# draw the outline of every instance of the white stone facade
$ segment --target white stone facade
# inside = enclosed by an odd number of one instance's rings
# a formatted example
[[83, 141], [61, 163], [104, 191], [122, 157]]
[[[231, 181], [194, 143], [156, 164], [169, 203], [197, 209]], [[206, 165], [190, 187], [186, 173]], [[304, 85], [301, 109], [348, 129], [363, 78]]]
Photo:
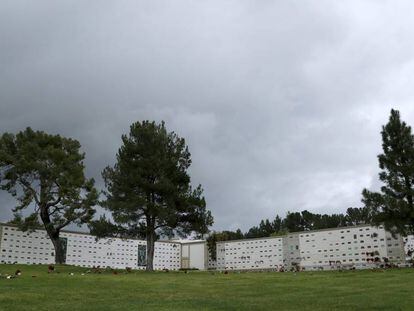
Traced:
[[[414, 255], [414, 236], [409, 236], [403, 239], [399, 236], [394, 237], [382, 227], [362, 226], [349, 227], [293, 233], [277, 237], [218, 242], [216, 249], [217, 260], [213, 261], [209, 255], [206, 240], [159, 241], [155, 242], [154, 269], [160, 270], [164, 269], [175, 270], [182, 268], [188, 269], [251, 270], [288, 270], [296, 267], [307, 270], [346, 268], [368, 268], [387, 263], [404, 264], [409, 258], [408, 254]], [[101, 266], [99, 267], [145, 269], [146, 241], [130, 239], [101, 239], [97, 241], [90, 234], [67, 231], [62, 231], [61, 236], [66, 245], [66, 264], [86, 267]], [[23, 232], [14, 226], [0, 224], [0, 262], [5, 263], [36, 264], [54, 264], [54, 248], [45, 231]]]
[[283, 266], [283, 238], [279, 237], [277, 238], [269, 238], [251, 239], [232, 241], [221, 242], [217, 243], [217, 269], [234, 270], [243, 270], [266, 269], [277, 269], [281, 266]]
[[205, 270], [208, 266], [208, 252], [207, 245], [206, 241], [202, 240], [195, 241], [187, 241], [181, 245], [181, 267], [188, 269], [194, 269]]
[[[146, 247], [146, 241], [140, 240], [112, 238], [114, 239], [100, 239], [96, 241], [94, 236], [90, 234], [62, 231], [60, 237], [66, 240], [66, 264], [87, 267], [100, 266], [100, 267], [144, 269], [146, 263], [139, 263], [138, 256], [139, 247]], [[14, 226], [6, 225], [0, 225], [0, 262], [5, 263], [36, 264], [49, 264], [54, 263], [54, 250], [53, 245], [47, 235], [45, 230], [37, 230], [33, 232], [23, 232]], [[190, 241], [157, 241], [155, 244], [154, 259], [154, 269], [160, 270], [164, 269], [177, 270], [181, 268], [182, 248], [189, 244], [194, 248], [189, 259], [191, 268], [206, 269], [207, 265], [206, 253], [200, 254], [200, 252], [206, 251], [206, 242], [202, 241], [195, 244]]]
[[406, 256], [406, 260], [409, 261], [413, 260], [414, 258], [414, 235], [409, 235], [406, 237], [404, 237], [404, 249]]
[[281, 237], [277, 237], [230, 241], [221, 242], [217, 243], [217, 268], [223, 270], [234, 270], [275, 269], [279, 270], [283, 267], [284, 271], [296, 266], [302, 270], [331, 269], [342, 267], [368, 268], [382, 264], [390, 263], [401, 264], [405, 263], [404, 246], [403, 239], [399, 236], [394, 237], [381, 226], [377, 227], [366, 226], [349, 227], [294, 233]]
[[321, 268], [325, 268], [335, 266], [353, 266], [357, 268], [367, 267], [380, 262], [387, 262], [401, 263], [405, 262], [402, 239], [398, 236], [394, 237], [387, 233], [382, 226], [377, 227], [367, 226], [360, 226], [356, 227], [349, 227], [332, 230], [326, 230], [310, 232], [303, 232], [299, 234], [300, 253], [301, 257], [300, 265], [306, 269]]

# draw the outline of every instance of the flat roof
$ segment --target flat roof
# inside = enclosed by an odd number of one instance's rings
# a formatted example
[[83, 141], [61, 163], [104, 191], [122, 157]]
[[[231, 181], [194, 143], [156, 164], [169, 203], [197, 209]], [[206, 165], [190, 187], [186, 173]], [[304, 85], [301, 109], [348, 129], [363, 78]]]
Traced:
[[[177, 242], [181, 244], [193, 244], [202, 243], [206, 243], [206, 240], [177, 240], [179, 241], [175, 240]], [[173, 239], [172, 241], [174, 241]]]

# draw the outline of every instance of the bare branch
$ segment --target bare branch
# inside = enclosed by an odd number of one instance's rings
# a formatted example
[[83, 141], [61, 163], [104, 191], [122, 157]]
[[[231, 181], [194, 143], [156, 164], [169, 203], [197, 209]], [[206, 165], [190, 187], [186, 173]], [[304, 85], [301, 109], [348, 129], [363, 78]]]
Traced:
[[40, 202], [38, 198], [36, 190], [32, 187], [30, 183], [25, 180], [21, 178], [18, 178], [19, 182], [31, 192], [32, 192], [33, 197], [37, 205], [40, 205]]
[[55, 207], [53, 211], [49, 213], [49, 216], [51, 216], [55, 213], [62, 210], [63, 209], [65, 208], [63, 207]]
[[60, 203], [61, 199], [62, 199], [60, 195], [55, 201], [47, 203], [46, 206], [48, 208], [56, 205]]
[[55, 228], [56, 231], [59, 231], [66, 226], [70, 224], [73, 220], [74, 219], [68, 219], [67, 221], [60, 225], [56, 227]]

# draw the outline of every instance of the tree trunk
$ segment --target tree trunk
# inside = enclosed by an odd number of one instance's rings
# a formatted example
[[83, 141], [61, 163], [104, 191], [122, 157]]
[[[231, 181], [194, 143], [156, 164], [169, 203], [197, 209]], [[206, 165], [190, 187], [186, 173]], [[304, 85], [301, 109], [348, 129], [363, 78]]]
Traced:
[[155, 246], [155, 233], [153, 232], [147, 232], [147, 238], [146, 236], [147, 244], [147, 256], [146, 271], [153, 271], [153, 262]]
[[60, 233], [60, 232], [47, 226], [45, 226], [45, 228], [47, 232], [49, 237], [53, 244], [55, 252], [54, 253], [55, 259], [55, 263], [58, 264], [65, 264], [64, 251], [62, 244], [59, 237]]
[[50, 218], [47, 210], [45, 207], [41, 208], [40, 215], [46, 231], [49, 237], [53, 244], [55, 252], [54, 251], [55, 259], [55, 264], [61, 264], [65, 263], [64, 252], [60, 239], [59, 240], [60, 231], [55, 229], [50, 220]]
[[52, 242], [54, 246], [55, 252], [55, 263], [58, 264], [63, 264], [66, 262], [64, 256], [64, 252], [61, 241], [60, 241], [59, 237], [59, 233], [57, 233], [57, 236], [51, 237]]

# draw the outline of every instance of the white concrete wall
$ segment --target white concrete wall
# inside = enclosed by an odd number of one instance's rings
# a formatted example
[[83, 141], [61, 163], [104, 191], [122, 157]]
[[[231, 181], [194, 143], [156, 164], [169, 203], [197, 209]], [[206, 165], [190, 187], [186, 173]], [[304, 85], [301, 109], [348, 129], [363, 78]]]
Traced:
[[185, 258], [189, 257], [190, 253], [190, 246], [187, 244], [182, 244], [182, 254], [181, 252], [182, 257], [187, 257]]
[[199, 243], [191, 243], [187, 244], [189, 247], [189, 254], [190, 262], [189, 267], [191, 268], [195, 268], [201, 270], [205, 270], [206, 268], [206, 254], [207, 256], [206, 242], [201, 242]]
[[222, 270], [226, 269], [226, 258], [225, 254], [226, 250], [225, 243], [223, 242], [216, 244], [216, 265], [217, 269]]
[[337, 268], [337, 266], [362, 268], [372, 267], [377, 257], [383, 262], [385, 257], [391, 262], [398, 264], [405, 262], [402, 237], [393, 237], [381, 226], [377, 227], [367, 226], [356, 226], [354, 227], [338, 228], [314, 231], [294, 233], [281, 237], [220, 242], [217, 245], [217, 269], [226, 270], [276, 269], [282, 267], [290, 269], [295, 263], [306, 270]]
[[[408, 236], [404, 238], [404, 250], [407, 262], [408, 261], [414, 258], [414, 235], [408, 235]], [[411, 252], [411, 255], [408, 253]]]
[[[61, 232], [61, 238], [67, 238], [67, 248], [66, 263], [72, 265], [87, 267], [99, 266], [104, 267], [121, 268], [130, 267], [134, 269], [145, 269], [141, 266], [138, 266], [138, 245], [146, 245], [146, 241], [129, 239], [101, 239], [95, 242], [95, 237], [88, 234], [75, 233], [71, 232]], [[44, 230], [37, 230], [34, 232], [23, 232], [12, 226], [0, 225], [2, 233], [0, 237], [0, 262], [6, 263], [37, 264], [49, 264], [54, 263], [54, 250], [53, 245]], [[181, 264], [180, 260], [181, 250], [180, 243], [174, 242], [156, 242], [154, 256], [154, 268], [159, 270], [164, 269], [176, 270], [180, 268]]]
[[[354, 266], [362, 268], [372, 265], [375, 258], [388, 258], [391, 262], [400, 263], [405, 262], [404, 245], [401, 236], [393, 237], [381, 226], [377, 228], [369, 226], [357, 226], [345, 228], [295, 233], [282, 237], [278, 237], [219, 242], [216, 251], [217, 258], [215, 262], [208, 258], [208, 251], [205, 242], [167, 241], [160, 241], [155, 243], [154, 268], [176, 270], [181, 267], [181, 256], [190, 258], [189, 268], [205, 269], [215, 267], [221, 270], [227, 269], [233, 270], [278, 269], [283, 266], [288, 269], [294, 262], [307, 269], [316, 269], [330, 267], [329, 262], [340, 262], [342, 266]], [[141, 240], [103, 239], [96, 241], [94, 237], [88, 234], [69, 232], [61, 232], [61, 238], [67, 238], [67, 249], [66, 264], [88, 267], [96, 266], [118, 268], [130, 267], [134, 269], [145, 269], [138, 266], [138, 245], [146, 245], [146, 241]], [[6, 263], [39, 264], [47, 264], [54, 263], [54, 248], [44, 230], [38, 230], [34, 232], [21, 232], [16, 227], [0, 224], [0, 262]], [[410, 236], [405, 239], [405, 250], [414, 249], [414, 236]]]
[[[212, 258], [212, 255], [209, 250], [208, 245], [206, 245], [206, 251], [205, 249], [207, 256], [207, 269], [213, 269], [211, 270], [217, 269], [217, 258], [215, 259]], [[217, 255], [216, 253], [215, 255]]]
[[0, 248], [0, 262], [11, 263], [15, 262], [25, 264], [48, 264], [54, 262], [54, 250], [53, 245], [44, 231], [37, 231], [29, 234], [29, 233], [20, 231], [13, 227], [9, 226], [2, 226], [2, 232]]
[[218, 269], [236, 270], [273, 269], [279, 269], [283, 264], [283, 238], [279, 237], [269, 238], [229, 241], [217, 243], [217, 265]]
[[179, 243], [171, 242], [155, 242], [154, 261], [154, 269], [162, 270], [163, 269], [176, 270], [180, 269], [181, 265], [181, 247]]
[[384, 230], [385, 232], [386, 242], [387, 252], [386, 256], [389, 260], [390, 262], [399, 263], [405, 263], [405, 259], [404, 244], [403, 239], [400, 235], [392, 236], [392, 234]]
[[363, 227], [352, 227], [318, 231], [306, 233], [302, 232], [299, 236], [300, 244], [301, 266], [307, 268], [335, 265], [337, 263], [341, 265], [358, 265], [363, 266], [374, 261], [375, 256], [381, 258], [387, 257], [387, 252], [385, 232], [383, 228], [376, 228], [369, 226]]

